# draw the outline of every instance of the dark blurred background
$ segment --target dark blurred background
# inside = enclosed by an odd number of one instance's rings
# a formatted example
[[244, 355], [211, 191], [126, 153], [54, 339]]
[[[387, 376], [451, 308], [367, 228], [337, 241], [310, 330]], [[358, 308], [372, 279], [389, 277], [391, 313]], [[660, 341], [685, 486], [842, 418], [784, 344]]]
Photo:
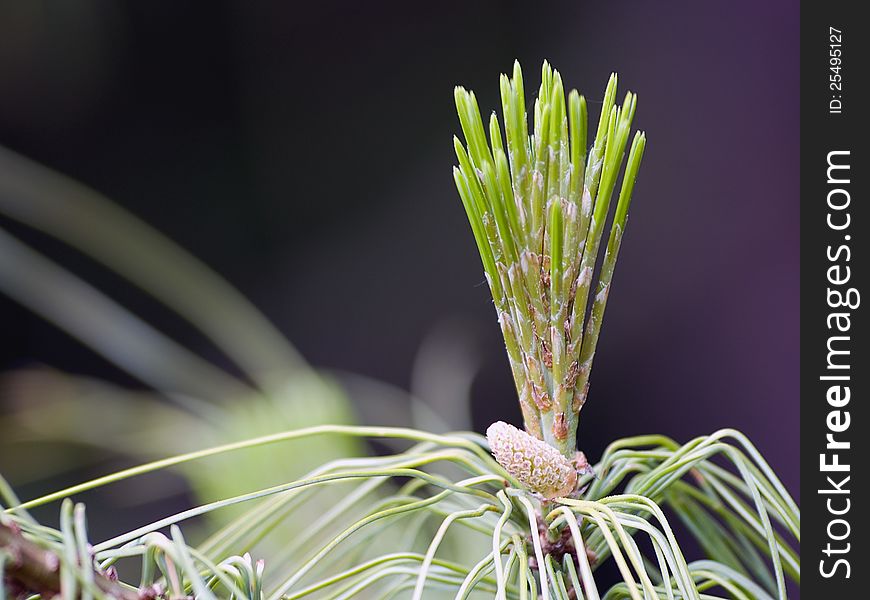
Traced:
[[[223, 274], [259, 306], [315, 366], [339, 373], [356, 373], [411, 389], [420, 348], [441, 335], [467, 364], [479, 366], [472, 387], [474, 426], [480, 432], [494, 419], [520, 420], [500, 335], [471, 234], [451, 179], [452, 135], [459, 131], [451, 91], [457, 83], [476, 90], [485, 113], [498, 107], [498, 77], [518, 57], [525, 68], [527, 95], [538, 88], [540, 62], [546, 57], [589, 99], [592, 119], [610, 71], [619, 71], [621, 89], [639, 92], [636, 126], [647, 131], [649, 140], [580, 427], [580, 445], [593, 458], [616, 436], [662, 432], [682, 441], [730, 425], [753, 438], [793, 493], [798, 495], [798, 167], [798, 2], [508, 2], [371, 3], [1, 2], [0, 7], [0, 143], [91, 186], [161, 230]], [[4, 296], [0, 298], [0, 371], [40, 364], [136, 386], [110, 364]], [[0, 222], [208, 358], [221, 359], [208, 344], [153, 304], [71, 251], [0, 217]]]

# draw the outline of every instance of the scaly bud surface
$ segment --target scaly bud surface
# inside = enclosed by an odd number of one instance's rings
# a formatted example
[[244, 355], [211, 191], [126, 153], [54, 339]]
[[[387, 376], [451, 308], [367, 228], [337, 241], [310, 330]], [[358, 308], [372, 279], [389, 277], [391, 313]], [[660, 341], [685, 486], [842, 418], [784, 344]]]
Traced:
[[513, 476], [531, 490], [540, 494], [549, 499], [568, 496], [574, 490], [577, 480], [577, 472], [571, 462], [552, 446], [505, 422], [499, 421], [488, 427], [486, 434], [491, 450], [497, 461]]

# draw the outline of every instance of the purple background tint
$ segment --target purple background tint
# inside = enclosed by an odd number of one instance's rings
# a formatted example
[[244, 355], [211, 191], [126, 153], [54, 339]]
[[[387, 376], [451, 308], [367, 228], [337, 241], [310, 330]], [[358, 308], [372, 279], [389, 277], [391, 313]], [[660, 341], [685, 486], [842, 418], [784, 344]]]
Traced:
[[[254, 299], [315, 365], [371, 375], [407, 388], [415, 353], [426, 335], [444, 321], [463, 324], [483, 362], [473, 390], [475, 426], [480, 431], [495, 418], [520, 421], [507, 364], [470, 231], [453, 186], [451, 134], [458, 132], [451, 89], [457, 82], [477, 91], [484, 111], [497, 107], [498, 77], [518, 57], [526, 68], [527, 92], [537, 89], [540, 61], [547, 57], [589, 100], [593, 117], [610, 70], [618, 70], [622, 89], [640, 93], [636, 124], [647, 131], [649, 141], [580, 428], [581, 446], [596, 458], [611, 438], [658, 431], [682, 440], [726, 426], [735, 426], [753, 438], [794, 494], [798, 494], [798, 258], [798, 2], [687, 2], [485, 3], [277, 3], [252, 9], [248, 3], [189, 4], [80, 2], [69, 6], [4, 3], [0, 31], [0, 142], [93, 186], [152, 223], [220, 271]], [[69, 370], [125, 380], [100, 359], [3, 297], [0, 301], [0, 369], [41, 361]], [[124, 301], [208, 356], [216, 355], [203, 341], [102, 273], [85, 271], [94, 281], [112, 284]], [[81, 266], [79, 257], [47, 244], [67, 264]]]

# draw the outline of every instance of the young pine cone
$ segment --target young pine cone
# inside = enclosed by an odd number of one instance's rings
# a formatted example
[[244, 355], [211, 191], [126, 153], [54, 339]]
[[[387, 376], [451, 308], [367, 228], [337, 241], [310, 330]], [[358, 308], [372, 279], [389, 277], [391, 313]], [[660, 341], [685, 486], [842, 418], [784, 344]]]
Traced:
[[491, 450], [496, 460], [513, 476], [531, 490], [540, 494], [549, 499], [567, 496], [574, 491], [577, 480], [576, 470], [570, 461], [552, 446], [505, 422], [499, 421], [489, 426], [486, 433]]

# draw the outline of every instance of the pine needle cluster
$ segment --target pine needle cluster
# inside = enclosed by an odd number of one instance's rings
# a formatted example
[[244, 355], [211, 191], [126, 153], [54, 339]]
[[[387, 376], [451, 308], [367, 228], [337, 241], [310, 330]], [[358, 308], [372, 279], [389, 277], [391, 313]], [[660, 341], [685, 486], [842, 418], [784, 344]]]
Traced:
[[[453, 138], [459, 166], [454, 168], [454, 179], [474, 234], [497, 311], [527, 431], [555, 447], [566, 457], [574, 457], [578, 416], [588, 394], [589, 376], [636, 178], [645, 146], [645, 135], [638, 131], [633, 137], [615, 209], [611, 212], [612, 199], [622, 167], [636, 106], [636, 95], [628, 91], [621, 106], [616, 105], [617, 75], [611, 75], [604, 96], [601, 114], [591, 147], [587, 147], [587, 106], [585, 98], [573, 89], [566, 98], [560, 73], [544, 62], [542, 80], [534, 108], [533, 130], [529, 136], [521, 66], [515, 62], [512, 77], [501, 75], [501, 95], [504, 136], [495, 112], [490, 117], [487, 137], [475, 95], [461, 87], [455, 88], [455, 100], [466, 144]], [[610, 213], [611, 223], [602, 258], [600, 249]]]

